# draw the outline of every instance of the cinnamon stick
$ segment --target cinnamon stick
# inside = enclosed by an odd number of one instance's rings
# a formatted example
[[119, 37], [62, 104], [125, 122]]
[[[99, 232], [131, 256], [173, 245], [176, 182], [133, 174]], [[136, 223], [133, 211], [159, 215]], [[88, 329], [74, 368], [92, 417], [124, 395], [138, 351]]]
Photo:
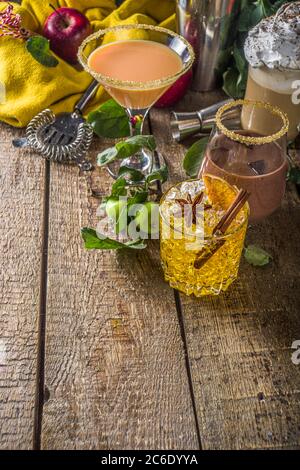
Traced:
[[[220, 233], [224, 235], [226, 231], [238, 213], [242, 208], [248, 199], [250, 195], [248, 192], [242, 189], [239, 192], [235, 199], [213, 230], [213, 235]], [[201, 250], [198, 254], [194, 263], [195, 269], [199, 269], [203, 267], [208, 260], [225, 244], [226, 239], [224, 239], [214, 241], [212, 248], [209, 251], [205, 248]]]
[[226, 231], [236, 216], [248, 199], [250, 195], [246, 190], [242, 189], [241, 189], [236, 197], [219, 222], [214, 228], [212, 233], [214, 234], [219, 231], [224, 235]]

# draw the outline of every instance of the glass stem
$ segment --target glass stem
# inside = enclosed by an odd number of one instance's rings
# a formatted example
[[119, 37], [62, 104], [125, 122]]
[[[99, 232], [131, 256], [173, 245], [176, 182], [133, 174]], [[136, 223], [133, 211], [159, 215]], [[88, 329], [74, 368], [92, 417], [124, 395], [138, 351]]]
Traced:
[[[144, 148], [128, 158], [123, 161], [122, 165], [137, 171], [144, 174], [148, 174], [152, 171], [153, 163], [153, 157], [152, 152]], [[130, 131], [131, 137], [137, 136], [143, 134], [143, 128], [144, 124], [149, 108], [144, 109], [126, 109], [127, 114], [129, 118]]]
[[143, 129], [145, 121], [145, 119], [149, 111], [149, 108], [143, 109], [131, 109], [127, 108], [126, 111], [127, 114], [129, 119], [130, 133], [132, 137], [134, 136], [143, 134]]

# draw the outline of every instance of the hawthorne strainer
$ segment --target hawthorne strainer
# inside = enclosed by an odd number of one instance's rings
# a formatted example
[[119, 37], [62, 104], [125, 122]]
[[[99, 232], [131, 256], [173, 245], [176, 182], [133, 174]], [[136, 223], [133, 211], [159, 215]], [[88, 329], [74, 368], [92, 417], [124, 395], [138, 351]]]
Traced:
[[13, 145], [19, 148], [28, 146], [33, 149], [47, 159], [61, 163], [68, 163], [73, 162], [77, 164], [81, 170], [90, 171], [93, 167], [91, 163], [84, 158], [91, 144], [93, 136], [93, 130], [90, 124], [85, 121], [82, 115], [82, 111], [94, 94], [99, 84], [95, 79], [83, 95], [76, 105], [72, 113], [62, 113], [55, 115], [50, 109], [46, 109], [41, 112], [31, 120], [26, 129], [26, 137], [13, 140]]

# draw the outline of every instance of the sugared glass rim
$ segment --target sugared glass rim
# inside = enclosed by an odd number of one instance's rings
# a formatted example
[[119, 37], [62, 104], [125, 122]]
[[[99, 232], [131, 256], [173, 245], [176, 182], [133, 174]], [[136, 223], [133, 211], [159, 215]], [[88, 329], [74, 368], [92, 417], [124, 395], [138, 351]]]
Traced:
[[[243, 207], [246, 211], [244, 219], [237, 228], [221, 236], [217, 235], [206, 236], [202, 236], [201, 235], [201, 240], [207, 243], [214, 241], [225, 240], [240, 232], [248, 222], [249, 218], [250, 210], [248, 202], [247, 201]], [[192, 179], [184, 180], [171, 186], [163, 195], [160, 201], [159, 206], [159, 210], [160, 216], [164, 223], [168, 225], [172, 231], [185, 235], [181, 230], [170, 225], [164, 216], [162, 209], [162, 206], [165, 201], [168, 194], [171, 190], [185, 183], [191, 183], [197, 181], [204, 180], [201, 178], [194, 178]], [[206, 173], [205, 176], [208, 176], [213, 179], [219, 180], [223, 182], [234, 190], [237, 196], [239, 189], [234, 185], [232, 185], [222, 178]], [[196, 239], [200, 239], [196, 234], [192, 233], [185, 234]]]
[[[191, 67], [194, 61], [195, 56], [193, 48], [187, 40], [181, 36], [168, 29], [157, 26], [141, 24], [127, 24], [106, 28], [98, 31], [87, 37], [82, 43], [78, 51], [78, 58], [83, 68], [102, 84], [119, 88], [128, 89], [150, 89], [161, 88], [170, 85], [187, 72]], [[184, 43], [188, 50], [190, 55], [189, 60], [185, 63], [180, 71], [170, 76], [155, 80], [143, 82], [139, 81], [119, 80], [96, 72], [88, 66], [88, 59], [84, 53], [84, 49], [87, 44], [93, 40], [103, 36], [108, 33], [120, 30], [131, 30], [129, 29], [144, 30], [149, 30], [163, 33], [169, 36], [180, 39]]]
[[[226, 136], [232, 140], [248, 145], [261, 145], [270, 143], [274, 142], [278, 140], [282, 137], [287, 134], [289, 127], [289, 120], [287, 114], [282, 111], [281, 109], [266, 102], [248, 100], [244, 99], [240, 99], [226, 104], [219, 109], [216, 115], [216, 120], [215, 120], [217, 128]], [[280, 117], [282, 121], [282, 125], [281, 129], [277, 132], [273, 134], [268, 136], [256, 137], [246, 136], [238, 133], [229, 129], [223, 124], [222, 119], [224, 113], [228, 110], [238, 106], [243, 106], [252, 105], [270, 112], [270, 114]]]

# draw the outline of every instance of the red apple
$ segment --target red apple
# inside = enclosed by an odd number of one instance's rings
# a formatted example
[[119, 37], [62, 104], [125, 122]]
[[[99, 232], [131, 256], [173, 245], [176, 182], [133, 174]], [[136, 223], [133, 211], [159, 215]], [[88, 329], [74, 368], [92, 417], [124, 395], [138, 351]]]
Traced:
[[192, 77], [192, 71], [190, 70], [178, 79], [161, 97], [154, 106], [160, 108], [169, 107], [173, 105], [183, 97], [187, 90], [190, 84]]
[[78, 49], [83, 40], [92, 32], [92, 29], [89, 20], [82, 13], [75, 9], [63, 7], [54, 11], [47, 19], [44, 25], [43, 34], [50, 42], [50, 47], [53, 52], [66, 61], [72, 64], [77, 64], [77, 55]]

